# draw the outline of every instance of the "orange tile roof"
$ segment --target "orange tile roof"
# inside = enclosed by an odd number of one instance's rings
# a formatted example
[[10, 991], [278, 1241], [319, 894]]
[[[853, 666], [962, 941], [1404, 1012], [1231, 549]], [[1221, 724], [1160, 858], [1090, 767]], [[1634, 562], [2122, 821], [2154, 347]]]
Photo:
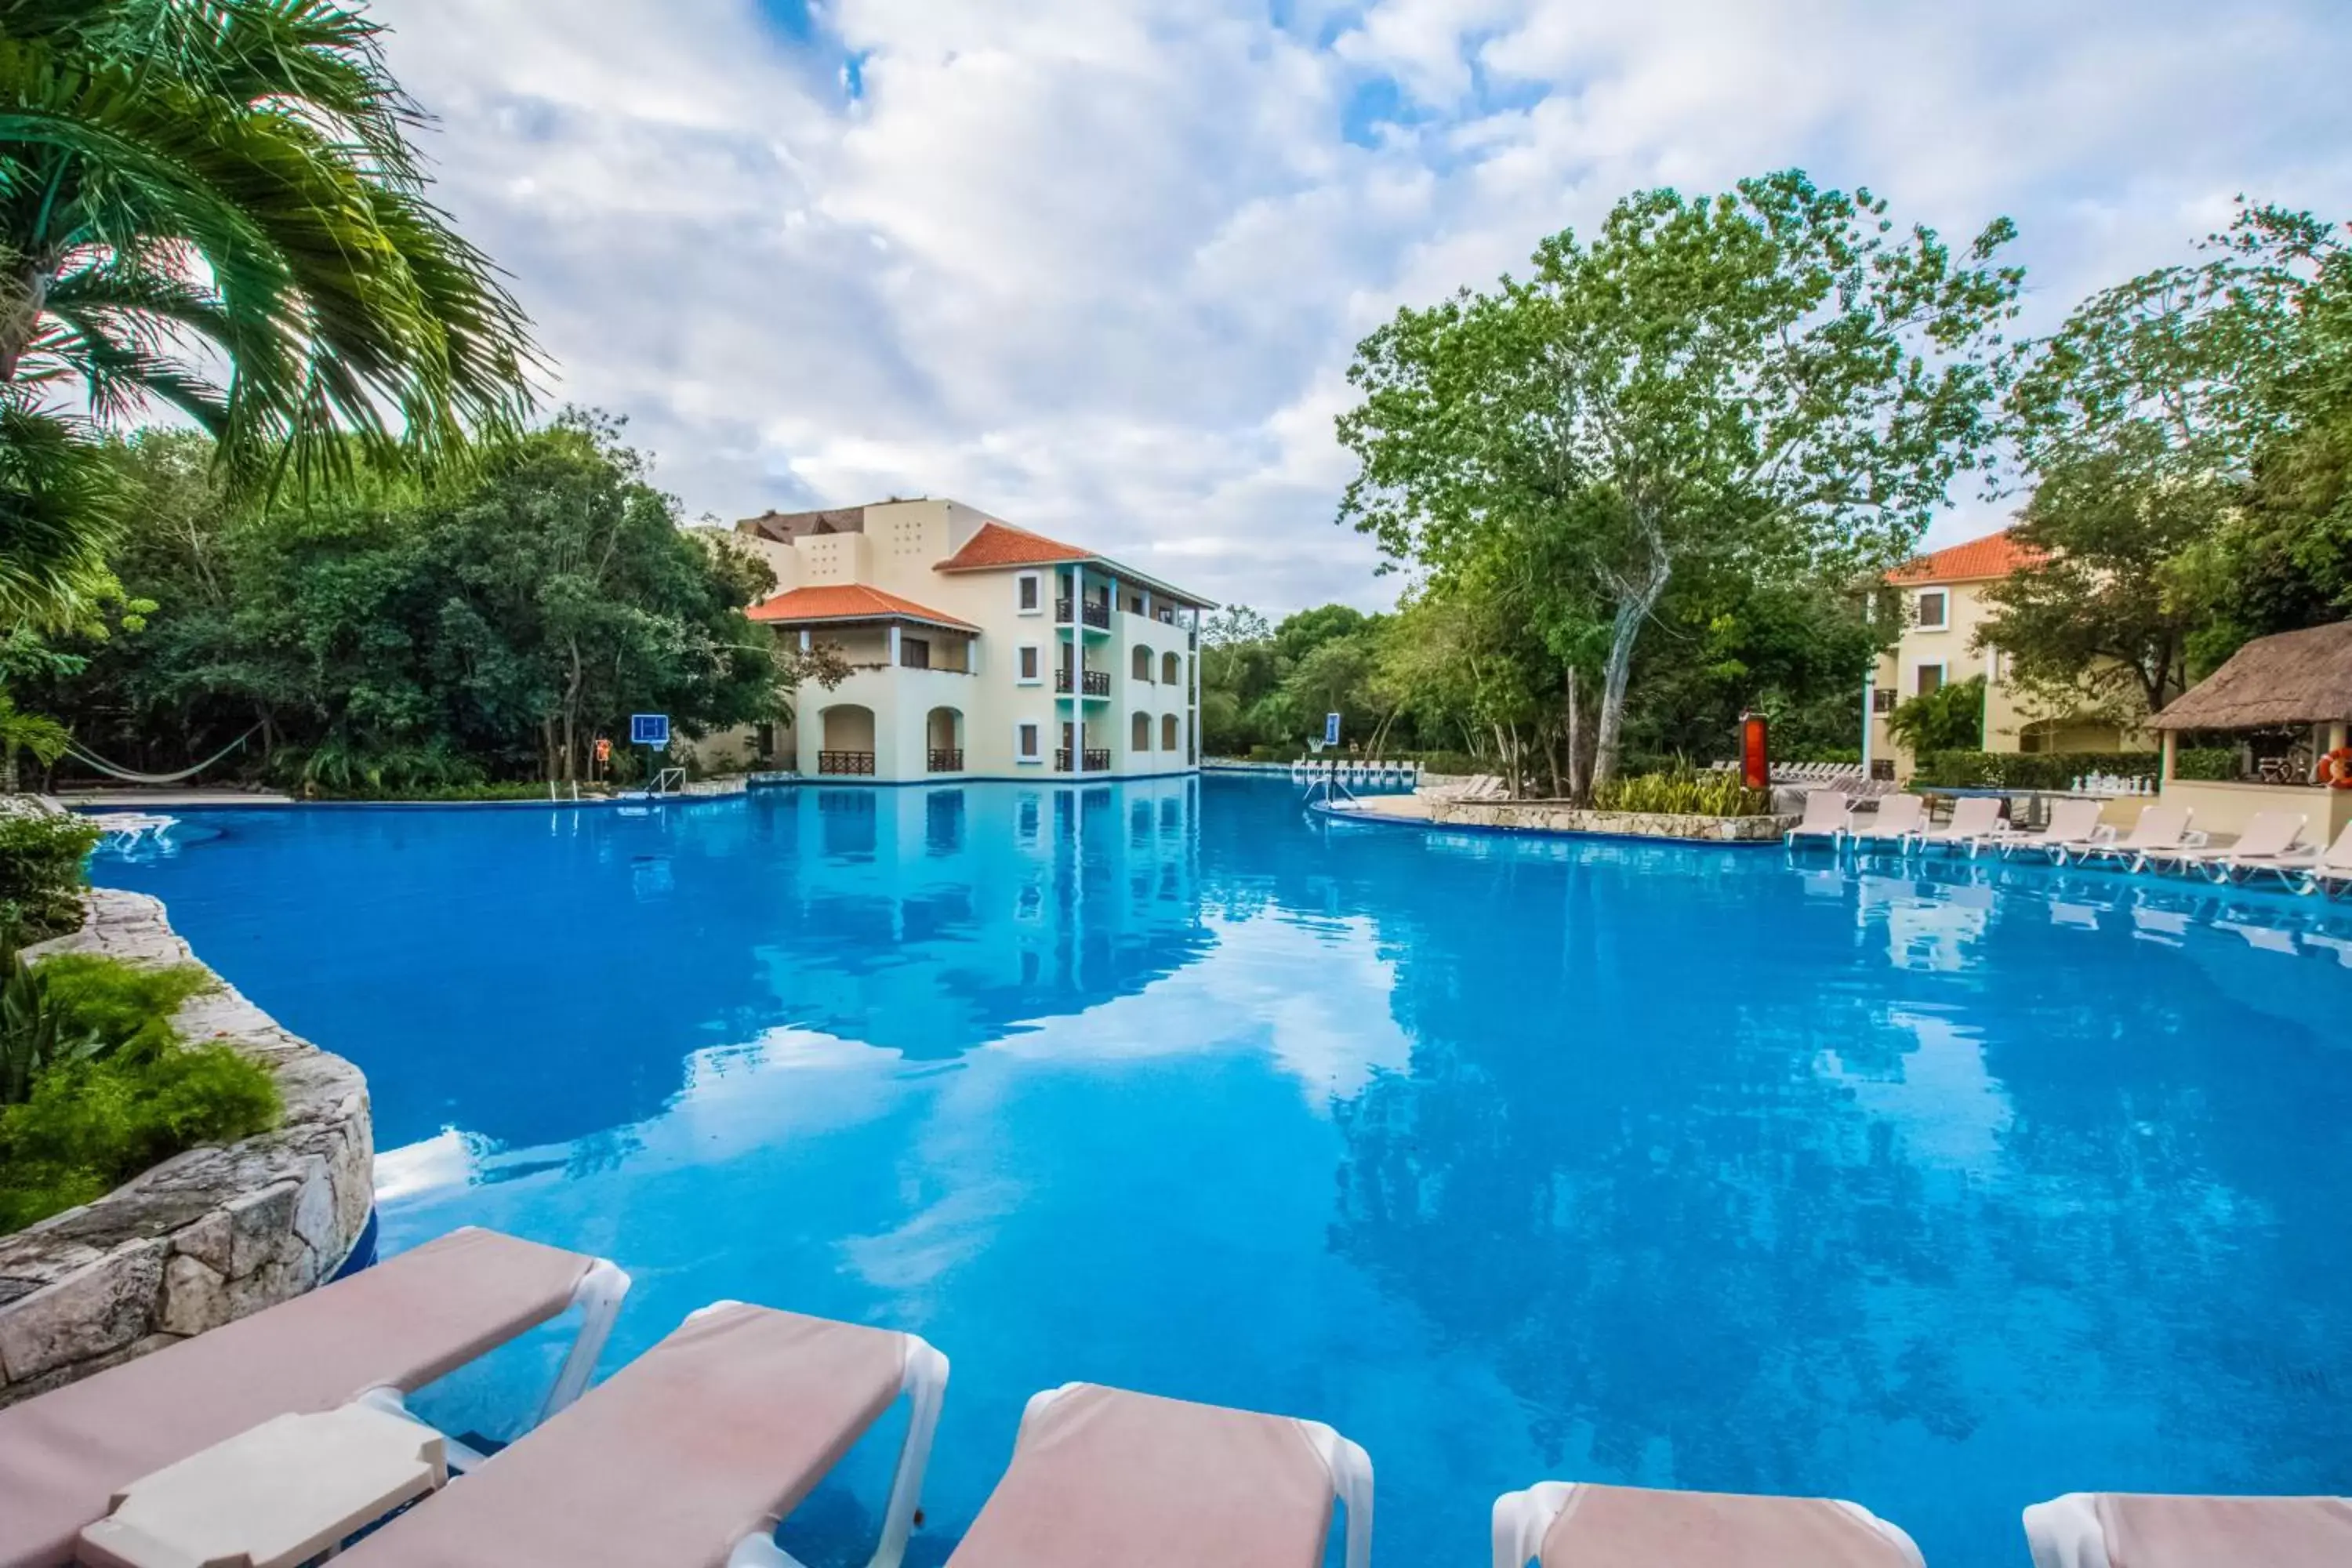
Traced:
[[1887, 574], [1886, 581], [1895, 584], [1921, 584], [2001, 578], [2039, 562], [2041, 553], [2012, 538], [2012, 530], [2005, 530], [1924, 555]]
[[977, 631], [971, 624], [865, 584], [834, 584], [801, 587], [781, 594], [749, 609], [748, 616], [756, 622], [780, 624], [885, 619], [911, 619], [952, 628]]
[[1090, 552], [1007, 524], [989, 521], [950, 559], [938, 563], [936, 570], [954, 572], [1095, 560]]

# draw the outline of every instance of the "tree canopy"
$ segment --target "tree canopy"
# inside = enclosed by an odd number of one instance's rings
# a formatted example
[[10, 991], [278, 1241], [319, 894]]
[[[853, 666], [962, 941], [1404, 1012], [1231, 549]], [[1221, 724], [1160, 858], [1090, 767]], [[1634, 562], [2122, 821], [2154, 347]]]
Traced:
[[1959, 474], [1981, 461], [2014, 355], [2000, 339], [2022, 275], [1995, 259], [2014, 231], [1997, 219], [1958, 255], [1924, 226], [1897, 236], [1879, 197], [1822, 189], [1796, 171], [1750, 180], [1717, 197], [1648, 191], [1621, 200], [1589, 242], [1566, 230], [1539, 245], [1528, 277], [1400, 315], [1361, 342], [1349, 375], [1361, 400], [1338, 421], [1340, 439], [1360, 460], [1339, 516], [1373, 538], [1391, 561], [1423, 567], [1439, 594], [1504, 585], [1520, 605], [1514, 620], [1561, 662], [1569, 751], [1580, 792], [1616, 770], [1637, 647], [1678, 575], [1733, 574], [1759, 583], [1853, 573], [1906, 554]]

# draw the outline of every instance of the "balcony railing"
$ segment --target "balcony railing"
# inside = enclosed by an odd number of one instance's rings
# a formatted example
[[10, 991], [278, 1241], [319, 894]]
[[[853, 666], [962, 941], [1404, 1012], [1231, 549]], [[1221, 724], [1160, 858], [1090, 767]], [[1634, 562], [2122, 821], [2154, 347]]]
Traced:
[[935, 749], [928, 751], [928, 771], [933, 773], [961, 772], [964, 766], [964, 752], [960, 749]]
[[[1110, 605], [1107, 601], [1087, 601], [1077, 607], [1086, 625], [1106, 629], [1109, 626]], [[1072, 621], [1073, 601], [1067, 597], [1060, 597], [1055, 600], [1055, 619], [1057, 624], [1067, 625]]]
[[876, 753], [870, 751], [820, 751], [818, 757], [818, 773], [822, 775], [843, 775], [873, 776], [876, 771]]
[[1111, 752], [1107, 748], [1089, 748], [1083, 751], [1083, 772], [1108, 771], [1111, 765]]
[[[1089, 669], [1077, 672], [1076, 682], [1085, 696], [1108, 696], [1110, 691], [1110, 677], [1108, 671]], [[1055, 686], [1057, 693], [1069, 695], [1073, 689], [1074, 673], [1066, 667], [1055, 669]]]
[[1058, 773], [1071, 772], [1073, 752], [1067, 749], [1057, 749], [1055, 752], [1054, 768]]

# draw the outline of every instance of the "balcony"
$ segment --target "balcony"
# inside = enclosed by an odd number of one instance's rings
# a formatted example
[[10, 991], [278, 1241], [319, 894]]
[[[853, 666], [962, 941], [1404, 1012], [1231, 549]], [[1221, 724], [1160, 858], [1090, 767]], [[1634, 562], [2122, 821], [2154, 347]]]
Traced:
[[935, 773], [961, 772], [964, 767], [964, 752], [960, 749], [930, 749], [928, 752], [928, 772]]
[[876, 770], [876, 754], [870, 751], [821, 751], [818, 754], [818, 772], [820, 775], [845, 776], [874, 776]]
[[1066, 667], [1055, 670], [1055, 688], [1057, 694], [1067, 695], [1072, 693], [1074, 681], [1086, 697], [1108, 697], [1110, 693], [1110, 674], [1105, 670], [1087, 669], [1074, 673]]
[[1107, 748], [1087, 748], [1082, 753], [1083, 763], [1082, 772], [1098, 772], [1108, 771], [1111, 766], [1111, 752]]
[[1054, 770], [1058, 773], [1066, 773], [1072, 771], [1072, 751], [1066, 749], [1056, 749], [1054, 755]]
[[[1108, 630], [1110, 624], [1110, 606], [1108, 602], [1087, 601], [1077, 607], [1084, 625], [1100, 629]], [[1055, 599], [1055, 622], [1060, 625], [1069, 625], [1072, 619], [1073, 601], [1066, 596]]]

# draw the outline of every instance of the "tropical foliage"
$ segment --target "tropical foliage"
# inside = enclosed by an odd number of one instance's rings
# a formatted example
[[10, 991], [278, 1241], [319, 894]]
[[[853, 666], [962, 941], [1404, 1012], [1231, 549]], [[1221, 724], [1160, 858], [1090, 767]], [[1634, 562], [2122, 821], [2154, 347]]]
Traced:
[[1949, 683], [1900, 702], [1888, 717], [1888, 728], [1897, 740], [1915, 752], [1972, 750], [1983, 746], [1987, 681], [1980, 676], [1970, 679]]
[[87, 885], [84, 867], [100, 837], [99, 829], [85, 819], [68, 815], [0, 806], [0, 944], [11, 947], [72, 929], [80, 922], [80, 897]]
[[1566, 230], [1541, 242], [1528, 277], [1400, 315], [1361, 342], [1349, 375], [1361, 400], [1339, 419], [1339, 436], [1360, 463], [1339, 512], [1393, 560], [1420, 568], [1434, 593], [1509, 602], [1517, 635], [1543, 643], [1566, 677], [1556, 689], [1495, 692], [1494, 703], [1558, 710], [1575, 790], [1608, 782], [1623, 744], [1636, 654], [1671, 586], [1695, 576], [1763, 584], [1885, 566], [1907, 552], [1961, 472], [1977, 465], [1996, 431], [1991, 416], [2011, 365], [1997, 330], [2011, 312], [2022, 274], [1994, 260], [2013, 230], [1996, 220], [1959, 254], [1924, 227], [1896, 236], [1878, 197], [1817, 188], [1801, 173], [1787, 171], [1710, 197], [1657, 189], [1623, 198], [1589, 240]]
[[191, 1147], [248, 1136], [273, 1124], [281, 1111], [276, 1087], [265, 1069], [224, 1045], [191, 1047], [171, 1022], [182, 1005], [214, 983], [198, 965], [142, 968], [90, 954], [61, 954], [34, 964], [0, 942], [0, 1234], [94, 1198], [160, 1161]]
[[317, 795], [471, 794], [496, 781], [583, 779], [594, 738], [622, 732], [632, 710], [667, 710], [686, 735], [780, 717], [788, 684], [832, 667], [783, 650], [742, 612], [773, 585], [766, 567], [713, 531], [688, 530], [611, 419], [576, 413], [486, 454], [465, 473], [433, 484], [356, 458], [349, 476], [305, 496], [247, 504], [225, 483], [205, 437], [149, 431], [110, 452], [150, 524], [117, 550], [113, 564], [131, 591], [157, 605], [138, 633], [89, 642], [80, 669], [24, 683], [43, 707], [73, 721], [85, 747], [143, 771], [164, 772], [201, 760], [249, 731], [253, 739], [231, 764]]
[[1770, 792], [1748, 788], [1735, 771], [1696, 771], [1685, 763], [1669, 771], [1612, 779], [1594, 789], [1593, 806], [1604, 811], [1724, 816], [1765, 815], [1770, 809]]

